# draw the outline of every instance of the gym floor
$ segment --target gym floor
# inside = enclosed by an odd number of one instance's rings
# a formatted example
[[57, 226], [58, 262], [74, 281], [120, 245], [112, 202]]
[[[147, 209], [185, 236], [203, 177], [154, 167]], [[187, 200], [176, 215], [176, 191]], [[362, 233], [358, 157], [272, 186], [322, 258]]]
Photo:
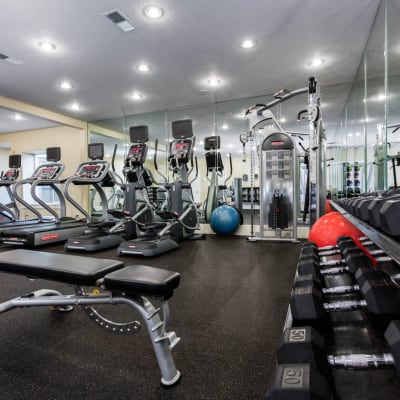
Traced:
[[[162, 399], [253, 400], [264, 399], [275, 364], [275, 351], [284, 323], [301, 244], [265, 242], [250, 243], [243, 237], [226, 237], [208, 236], [206, 240], [182, 242], [180, 249], [156, 258], [120, 257], [126, 265], [138, 263], [170, 269], [181, 273], [181, 284], [170, 301], [171, 318], [167, 329], [174, 330], [182, 339], [173, 352], [176, 365], [182, 373], [182, 379], [176, 386], [167, 389], [160, 386], [160, 375], [145, 327], [136, 335], [116, 336], [101, 330], [78, 308], [69, 313], [52, 312], [45, 308], [19, 309], [1, 315], [0, 334], [0, 399], [16, 399], [20, 400], [36, 398], [64, 400], [79, 399]], [[0, 302], [40, 288], [54, 288], [66, 293], [72, 293], [72, 288], [53, 282], [37, 280], [33, 282], [24, 277], [2, 273], [0, 281]], [[132, 319], [132, 310], [119, 306], [108, 306], [113, 315], [123, 320]], [[86, 256], [117, 259], [116, 253], [113, 249]], [[38, 250], [64, 253], [63, 245], [55, 245]]]

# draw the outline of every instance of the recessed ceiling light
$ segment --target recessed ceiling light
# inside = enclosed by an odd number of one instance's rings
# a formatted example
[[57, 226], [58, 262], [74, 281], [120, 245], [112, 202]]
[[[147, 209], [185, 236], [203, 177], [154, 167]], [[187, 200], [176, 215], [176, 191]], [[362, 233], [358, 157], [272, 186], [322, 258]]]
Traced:
[[57, 47], [55, 44], [49, 41], [45, 40], [38, 41], [38, 46], [44, 51], [48, 52], [55, 51]]
[[161, 18], [164, 14], [164, 10], [161, 8], [157, 6], [151, 5], [153, 6], [146, 6], [143, 10], [145, 16], [151, 19], [157, 19]]
[[144, 96], [142, 96], [144, 95], [138, 92], [133, 92], [130, 97], [131, 97], [131, 99], [136, 101], [141, 100], [142, 100]]
[[353, 135], [353, 133], [348, 133], [348, 137], [352, 137]]
[[16, 113], [15, 113], [13, 117], [16, 121], [19, 121], [23, 119], [21, 115], [22, 114]]
[[284, 117], [282, 117], [282, 119], [281, 117], [279, 121], [282, 123], [284, 123], [288, 120]]
[[250, 39], [246, 39], [241, 42], [241, 47], [244, 49], [249, 49], [254, 47], [256, 43], [254, 40]]
[[211, 87], [216, 87], [220, 85], [221, 84], [221, 80], [219, 78], [215, 77], [211, 77], [206, 80], [207, 85]]
[[71, 104], [70, 108], [74, 111], [79, 111], [81, 108], [80, 104], [76, 102], [75, 102]]
[[144, 64], [140, 64], [137, 66], [137, 70], [141, 72], [147, 72], [151, 71], [151, 69], [150, 65], [143, 63]]
[[360, 136], [360, 132], [356, 132], [355, 135], [356, 136]]
[[320, 67], [325, 63], [325, 59], [319, 57], [315, 57], [307, 63], [308, 68], [309, 67], [316, 68]]
[[220, 127], [224, 130], [226, 130], [230, 127], [226, 124], [224, 124]]
[[383, 101], [387, 98], [386, 97], [384, 93], [381, 93], [376, 96], [376, 101]]
[[72, 88], [72, 84], [71, 83], [67, 81], [63, 81], [62, 83], [61, 81], [60, 88], [61, 88], [65, 90], [68, 90]]

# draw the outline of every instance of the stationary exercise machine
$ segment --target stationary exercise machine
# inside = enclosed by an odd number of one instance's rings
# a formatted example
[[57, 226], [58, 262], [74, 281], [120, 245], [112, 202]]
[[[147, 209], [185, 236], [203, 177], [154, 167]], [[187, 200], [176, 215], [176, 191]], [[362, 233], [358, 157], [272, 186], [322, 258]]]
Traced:
[[[65, 196], [68, 200], [79, 212], [83, 214], [87, 224], [87, 229], [81, 234], [77, 236], [73, 235], [67, 241], [64, 247], [66, 250], [97, 251], [118, 246], [122, 239], [118, 231], [122, 231], [123, 226], [122, 222], [110, 217], [108, 213], [108, 204], [106, 194], [102, 187], [102, 182], [109, 180], [114, 180], [113, 176], [110, 170], [110, 165], [108, 161], [103, 160], [104, 156], [104, 143], [94, 143], [88, 145], [88, 155], [90, 160], [81, 164], [75, 174], [66, 181], [64, 190]], [[89, 212], [78, 203], [69, 193], [69, 188], [71, 184], [76, 185], [92, 185], [100, 197], [100, 200], [102, 209], [101, 216], [97, 218], [93, 218]], [[113, 159], [115, 157], [116, 149], [115, 147]]]
[[[275, 99], [267, 104], [257, 104], [249, 108], [246, 113], [249, 126], [248, 131], [241, 135], [241, 141], [244, 145], [249, 141], [253, 144], [256, 139], [256, 133], [258, 129], [272, 124], [276, 130], [271, 132], [269, 136], [263, 137], [259, 147], [260, 173], [260, 232], [254, 234], [253, 217], [250, 240], [297, 240], [297, 179], [298, 175], [296, 147], [290, 134], [285, 132], [270, 110], [274, 106], [300, 94], [308, 94], [308, 107], [298, 113], [298, 119], [307, 119], [310, 123], [310, 147], [308, 155], [309, 168], [308, 189], [308, 198], [304, 207], [309, 206], [309, 225], [313, 225], [317, 219], [325, 213], [326, 188], [325, 183], [326, 162], [325, 155], [325, 133], [322, 122], [320, 103], [320, 83], [312, 76], [307, 87], [292, 91], [281, 91], [275, 94]], [[252, 209], [254, 212], [254, 181], [252, 177]], [[254, 174], [254, 162], [253, 149], [251, 151], [252, 175]], [[275, 236], [270, 234], [271, 228], [275, 232]]]
[[8, 201], [6, 202], [0, 202], [0, 206], [1, 224], [9, 222], [17, 222], [20, 218], [20, 213], [18, 205], [15, 200], [14, 191], [14, 187], [18, 179], [21, 165], [21, 155], [19, 154], [9, 155], [9, 168], [6, 172], [2, 172], [0, 179], [0, 188], [5, 188]]
[[[35, 215], [36, 219], [18, 222], [11, 226], [4, 229], [0, 227], [1, 234], [0, 239], [1, 243], [10, 245], [27, 246], [38, 246], [60, 241], [65, 240], [71, 235], [83, 232], [86, 224], [81, 221], [66, 217], [66, 201], [60, 186], [62, 183], [61, 175], [64, 169], [64, 164], [60, 162], [61, 155], [61, 151], [59, 147], [53, 147], [46, 150], [48, 162], [37, 167], [32, 176], [28, 178], [20, 180], [15, 184], [14, 191], [15, 199]], [[39, 187], [47, 187], [52, 189], [56, 196], [59, 204], [59, 210], [58, 212], [36, 194]], [[45, 217], [31, 204], [18, 193], [19, 189], [24, 185], [30, 185], [30, 194], [33, 200], [37, 202], [41, 208], [49, 213], [51, 217]]]
[[243, 217], [239, 209], [233, 204], [228, 204], [226, 193], [228, 188], [227, 183], [232, 175], [232, 161], [231, 154], [229, 154], [229, 162], [230, 170], [223, 184], [219, 184], [218, 180], [223, 177], [224, 167], [220, 150], [220, 136], [209, 136], [204, 139], [204, 150], [206, 150], [205, 156], [207, 172], [206, 176], [209, 183], [208, 188], [207, 196], [203, 206], [205, 222], [210, 223], [214, 232], [221, 234], [230, 234], [235, 232], [239, 225], [243, 223]]
[[[181, 375], [175, 366], [171, 350], [179, 343], [180, 339], [174, 331], [167, 331], [167, 326], [169, 315], [169, 308], [168, 301], [172, 296], [180, 281], [180, 273], [143, 265], [134, 265], [126, 266], [120, 261], [19, 249], [0, 253], [0, 271], [2, 272], [26, 276], [30, 278], [60, 282], [75, 288], [75, 294], [65, 295], [53, 289], [41, 289], [0, 303], [0, 314], [17, 308], [48, 307], [55, 307], [61, 311], [71, 311], [73, 306], [81, 306], [86, 315], [97, 325], [108, 332], [120, 335], [138, 333], [142, 324], [138, 321], [121, 322], [114, 321], [109, 317], [104, 317], [97, 306], [104, 310], [104, 305], [126, 305], [138, 311], [146, 327], [161, 373], [161, 383], [166, 386], [171, 386], [178, 382]], [[85, 287], [96, 287], [107, 292], [98, 294], [87, 291]], [[160, 307], [152, 304], [156, 302], [160, 302]], [[103, 353], [109, 349], [102, 349]], [[59, 323], [65, 323], [64, 319]]]
[[[197, 207], [194, 201], [189, 177], [190, 173], [193, 168], [189, 170], [188, 164], [193, 161], [193, 155], [194, 139], [191, 120], [181, 120], [172, 122], [172, 131], [173, 139], [170, 143], [168, 155], [168, 162], [169, 168], [173, 175], [174, 181], [170, 183], [164, 183], [167, 199], [165, 208], [161, 210], [157, 210], [156, 214], [161, 218], [160, 222], [150, 222], [151, 229], [144, 235], [132, 240], [122, 242], [118, 249], [118, 254], [154, 256], [170, 251], [179, 247], [178, 243], [184, 239], [193, 238], [202, 238], [202, 236], [195, 235], [195, 230], [199, 229]], [[155, 162], [156, 169], [161, 176], [161, 174], [158, 170], [157, 163]], [[167, 182], [166, 176], [164, 181]]]
[[153, 180], [150, 171], [145, 167], [145, 163], [148, 151], [148, 147], [147, 142], [149, 141], [148, 126], [144, 125], [134, 126], [129, 128], [130, 141], [131, 143], [125, 160], [123, 172], [126, 180], [124, 187], [125, 196], [124, 197], [123, 212], [126, 220], [125, 225], [125, 239], [129, 240], [135, 239], [146, 231], [147, 228], [151, 230], [150, 224], [155, 221], [154, 206], [150, 201], [148, 193], [148, 187], [152, 186]]

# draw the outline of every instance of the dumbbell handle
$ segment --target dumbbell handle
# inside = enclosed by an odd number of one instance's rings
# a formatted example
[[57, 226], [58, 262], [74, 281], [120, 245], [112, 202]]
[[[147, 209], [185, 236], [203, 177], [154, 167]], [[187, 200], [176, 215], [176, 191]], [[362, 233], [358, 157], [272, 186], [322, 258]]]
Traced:
[[346, 261], [343, 259], [336, 259], [338, 260], [322, 261], [318, 264], [322, 267], [333, 267], [342, 265], [346, 264]]
[[359, 285], [350, 285], [346, 286], [339, 286], [327, 288], [322, 288], [322, 293], [325, 294], [340, 294], [351, 293], [357, 291], [361, 290], [360, 289]]
[[329, 364], [333, 367], [342, 367], [352, 369], [360, 369], [377, 368], [381, 366], [389, 366], [394, 365], [395, 361], [391, 353], [384, 353], [379, 355], [373, 354], [352, 354], [335, 356], [331, 355], [328, 356], [328, 360]]
[[346, 266], [340, 266], [342, 267], [338, 267], [321, 269], [320, 268], [319, 273], [322, 275], [333, 275], [340, 274], [345, 272], [349, 272], [349, 268]]
[[356, 310], [362, 308], [366, 308], [368, 303], [364, 300], [348, 300], [346, 301], [336, 301], [327, 303], [323, 303], [323, 306], [326, 311], [349, 311]]

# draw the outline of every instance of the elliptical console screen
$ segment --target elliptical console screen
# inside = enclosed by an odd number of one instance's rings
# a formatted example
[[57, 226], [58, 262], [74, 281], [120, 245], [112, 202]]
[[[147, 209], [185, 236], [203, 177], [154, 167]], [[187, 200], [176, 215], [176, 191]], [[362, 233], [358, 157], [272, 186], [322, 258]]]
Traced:
[[171, 143], [171, 156], [173, 156], [179, 158], [183, 158], [188, 157], [190, 152], [191, 146], [192, 141], [177, 141]]

